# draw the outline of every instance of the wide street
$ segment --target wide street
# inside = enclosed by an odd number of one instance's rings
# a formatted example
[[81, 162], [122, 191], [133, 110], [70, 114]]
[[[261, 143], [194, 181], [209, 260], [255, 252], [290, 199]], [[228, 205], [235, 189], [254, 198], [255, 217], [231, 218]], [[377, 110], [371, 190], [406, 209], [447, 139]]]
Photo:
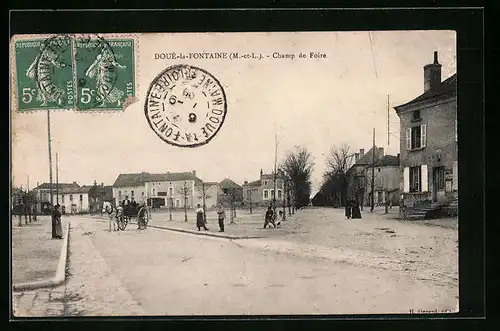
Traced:
[[[63, 222], [71, 221], [69, 265], [65, 291], [65, 303], [62, 315], [223, 315], [320, 314], [407, 313], [413, 311], [453, 312], [457, 310], [458, 294], [458, 274], [457, 229], [398, 221], [378, 213], [363, 213], [363, 219], [346, 220], [341, 209], [314, 208], [299, 211], [279, 229], [258, 229], [263, 225], [255, 220], [255, 225], [243, 215], [235, 225], [226, 225], [228, 234], [246, 226], [261, 238], [235, 240], [175, 232], [152, 227], [140, 232], [133, 223], [124, 232], [109, 232], [107, 220], [86, 216], [63, 217]], [[161, 213], [153, 213], [151, 225], [161, 226], [171, 222]], [[211, 232], [216, 232], [216, 222], [209, 221]], [[191, 216], [188, 224], [194, 227]]]

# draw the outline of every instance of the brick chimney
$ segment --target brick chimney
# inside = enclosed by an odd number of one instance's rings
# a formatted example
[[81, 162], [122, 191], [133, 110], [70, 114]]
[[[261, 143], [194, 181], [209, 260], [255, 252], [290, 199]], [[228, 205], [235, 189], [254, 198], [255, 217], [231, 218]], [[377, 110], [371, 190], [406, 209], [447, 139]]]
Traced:
[[263, 170], [261, 168], [260, 173], [261, 178], [263, 174]]
[[244, 183], [245, 185], [248, 184], [248, 181], [245, 180]]
[[378, 150], [378, 154], [379, 158], [382, 158], [384, 155], [384, 149], [383, 147], [379, 147]]
[[104, 185], [102, 181], [101, 184], [102, 188]]
[[441, 82], [441, 64], [438, 63], [438, 53], [436, 50], [434, 53], [434, 63], [430, 64], [424, 66], [424, 92], [426, 92], [437, 87]]
[[359, 158], [362, 158], [364, 155], [365, 149], [360, 149], [359, 154]]
[[195, 177], [196, 175], [196, 170], [193, 170], [192, 172]]

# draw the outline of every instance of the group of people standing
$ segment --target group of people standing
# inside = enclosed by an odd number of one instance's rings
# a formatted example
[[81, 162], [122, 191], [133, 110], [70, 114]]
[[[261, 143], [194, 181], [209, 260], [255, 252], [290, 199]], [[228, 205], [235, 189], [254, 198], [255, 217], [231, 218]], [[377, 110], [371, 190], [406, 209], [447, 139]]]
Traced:
[[345, 211], [345, 215], [347, 219], [352, 219], [350, 218], [356, 219], [360, 219], [361, 217], [360, 207], [359, 202], [355, 199], [351, 197], [349, 197], [346, 202]]
[[[202, 227], [205, 231], [209, 230], [206, 226], [205, 212], [199, 203], [197, 206], [196, 213], [196, 226], [200, 232]], [[218, 203], [216, 210], [218, 217], [219, 228], [219, 232], [225, 232], [224, 227], [225, 212], [222, 203]]]

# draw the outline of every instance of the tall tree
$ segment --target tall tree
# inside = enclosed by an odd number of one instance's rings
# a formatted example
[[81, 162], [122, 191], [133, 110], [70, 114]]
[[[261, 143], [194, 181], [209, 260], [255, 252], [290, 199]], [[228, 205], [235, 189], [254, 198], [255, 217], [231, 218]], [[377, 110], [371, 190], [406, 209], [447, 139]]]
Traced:
[[328, 191], [326, 193], [327, 199], [333, 199], [338, 206], [345, 206], [349, 181], [349, 170], [353, 164], [353, 154], [349, 146], [345, 144], [338, 146], [333, 146], [330, 150], [326, 162], [326, 170], [324, 174], [324, 183], [323, 188]]
[[188, 198], [191, 193], [191, 191], [189, 185], [188, 186], [185, 180], [183, 184], [183, 185], [179, 187], [178, 187], [177, 191], [179, 195], [183, 198], [184, 202], [184, 206], [185, 222], [189, 221], [188, 220], [187, 215], [187, 206]]
[[294, 150], [287, 152], [280, 168], [282, 169], [286, 178], [290, 184], [291, 194], [293, 198], [292, 203], [294, 207], [299, 208], [309, 204], [311, 191], [311, 176], [314, 165], [313, 158], [311, 154], [306, 147], [299, 146], [295, 146]]

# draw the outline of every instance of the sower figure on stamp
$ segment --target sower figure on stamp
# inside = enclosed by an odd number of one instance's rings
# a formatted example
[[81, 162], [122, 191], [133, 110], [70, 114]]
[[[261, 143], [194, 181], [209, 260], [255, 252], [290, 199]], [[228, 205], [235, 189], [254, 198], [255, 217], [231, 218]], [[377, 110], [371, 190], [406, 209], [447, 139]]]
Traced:
[[121, 100], [125, 93], [109, 83], [109, 73], [114, 71], [118, 68], [126, 68], [126, 66], [122, 65], [115, 61], [115, 59], [112, 53], [108, 51], [104, 51], [103, 53], [97, 55], [97, 57], [87, 70], [85, 75], [92, 79], [92, 78], [96, 78], [96, 88], [98, 96], [102, 99], [101, 106], [106, 106], [106, 103], [117, 103], [117, 107], [121, 105], [122, 100]]
[[224, 226], [225, 212], [222, 203], [219, 203], [217, 207], [218, 221], [220, 229], [219, 233], [220, 232], [224, 232]]
[[202, 229], [200, 228], [204, 228], [204, 230], [208, 230], [208, 228], [206, 226], [204, 218], [204, 212], [200, 205], [201, 204], [197, 204], [196, 215], [196, 222], [198, 230], [199, 231]]

